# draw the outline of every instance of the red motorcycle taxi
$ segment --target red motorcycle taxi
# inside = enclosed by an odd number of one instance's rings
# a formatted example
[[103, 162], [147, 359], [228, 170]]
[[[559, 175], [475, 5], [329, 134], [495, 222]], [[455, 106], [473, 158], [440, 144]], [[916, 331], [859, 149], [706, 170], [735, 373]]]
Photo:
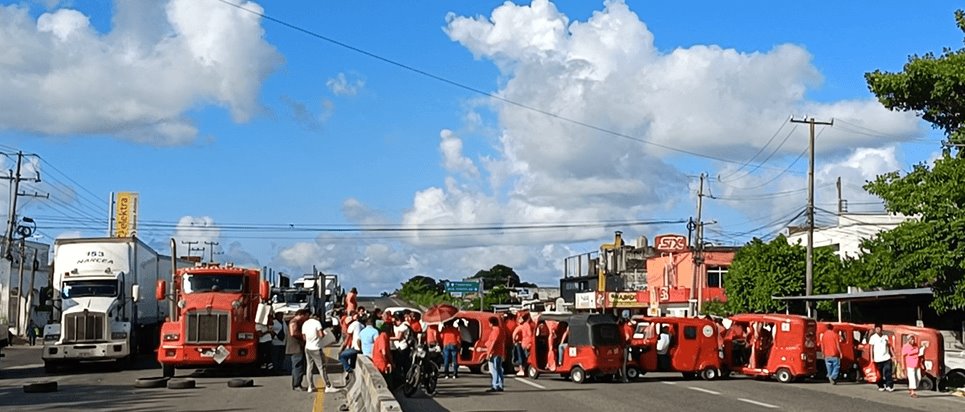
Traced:
[[758, 377], [775, 377], [779, 382], [787, 383], [816, 374], [817, 344], [817, 322], [804, 316], [776, 314], [740, 314], [729, 317], [731, 324], [728, 329], [728, 336], [732, 339], [733, 349], [730, 365], [730, 370], [749, 376]]
[[538, 379], [543, 374], [557, 374], [576, 383], [585, 383], [589, 378], [611, 379], [620, 373], [623, 361], [624, 341], [619, 327], [614, 317], [606, 314], [543, 314], [538, 315], [537, 323], [545, 322], [549, 334], [538, 334], [535, 339], [545, 341], [536, 343], [536, 349], [530, 352], [528, 362], [527, 375], [533, 379]]
[[[725, 343], [722, 326], [709, 319], [701, 318], [661, 317], [650, 317], [636, 316], [632, 320], [636, 322], [635, 331], [630, 343], [632, 356], [627, 368], [627, 378], [634, 379], [647, 372], [666, 371], [681, 372], [685, 378], [691, 379], [698, 376], [707, 380], [716, 379], [728, 373], [728, 363], [726, 358]], [[665, 326], [670, 334], [670, 343], [668, 349], [669, 361], [666, 370], [661, 370], [657, 348], [659, 336]]]

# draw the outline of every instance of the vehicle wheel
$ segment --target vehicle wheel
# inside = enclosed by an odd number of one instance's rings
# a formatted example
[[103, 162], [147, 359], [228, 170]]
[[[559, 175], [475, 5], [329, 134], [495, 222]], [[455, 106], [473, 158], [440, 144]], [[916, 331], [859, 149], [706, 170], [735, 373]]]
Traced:
[[626, 373], [629, 380], [634, 380], [638, 379], [641, 375], [641, 373], [639, 369], [635, 367], [627, 367]]
[[175, 370], [174, 366], [170, 365], [162, 365], [162, 377], [172, 378], [175, 374]]
[[38, 382], [31, 382], [24, 384], [22, 388], [24, 393], [45, 393], [54, 392], [58, 390], [58, 383], [55, 381], [42, 381]]
[[483, 374], [490, 374], [490, 362], [486, 361], [484, 361], [479, 367], [479, 371]]
[[788, 383], [793, 381], [794, 377], [791, 373], [787, 368], [780, 368], [776, 371], [775, 376], [778, 381], [782, 383]]
[[696, 378], [698, 374], [693, 372], [683, 372], [682, 375], [684, 379], [691, 380]]
[[196, 387], [196, 381], [193, 379], [171, 379], [167, 381], [167, 389], [192, 389]]
[[701, 378], [705, 380], [714, 380], [718, 378], [720, 374], [716, 368], [711, 367], [707, 367], [701, 371]]
[[234, 378], [236, 379], [231, 379], [227, 382], [227, 386], [231, 388], [235, 388], [254, 387], [254, 380], [250, 378]]
[[574, 366], [570, 372], [570, 378], [574, 383], [581, 384], [586, 381], [586, 372], [579, 366]]
[[429, 362], [424, 373], [425, 373], [424, 379], [424, 388], [426, 395], [430, 397], [434, 396], [437, 392], [437, 388], [439, 373], [439, 369], [437, 365], [433, 362]]
[[52, 361], [45, 361], [44, 364], [44, 371], [47, 373], [52, 373], [56, 372], [60, 365], [59, 363]]
[[943, 391], [947, 391], [952, 388], [960, 388], [965, 387], [965, 369], [953, 369], [944, 375], [939, 382], [939, 390]]
[[138, 378], [135, 380], [134, 387], [137, 388], [161, 388], [166, 387], [169, 378], [165, 377], [145, 377], [143, 378]]
[[417, 367], [410, 367], [410, 369], [406, 372], [402, 387], [403, 394], [407, 397], [410, 397], [415, 394], [419, 386], [419, 373]]
[[921, 380], [918, 386], [918, 390], [925, 391], [931, 391], [935, 390], [936, 385], [933, 379], [929, 376], [922, 376]]
[[527, 376], [532, 379], [538, 379], [540, 375], [538, 369], [531, 365], [530, 365], [527, 370]]

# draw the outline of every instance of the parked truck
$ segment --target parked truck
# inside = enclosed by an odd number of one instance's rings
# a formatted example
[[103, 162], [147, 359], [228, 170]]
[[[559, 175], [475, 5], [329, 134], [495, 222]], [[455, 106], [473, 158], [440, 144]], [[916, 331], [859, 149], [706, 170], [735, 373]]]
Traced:
[[59, 239], [55, 240], [53, 276], [54, 306], [53, 321], [44, 327], [42, 357], [46, 370], [50, 371], [61, 365], [77, 363], [81, 361], [114, 360], [122, 363], [133, 360], [138, 352], [148, 352], [156, 348], [161, 323], [169, 311], [152, 299], [142, 297], [153, 295], [158, 281], [170, 280], [170, 258], [162, 256], [136, 237], [119, 238], [91, 238]]
[[164, 377], [173, 377], [176, 368], [203, 368], [224, 365], [252, 366], [257, 364], [258, 339], [257, 324], [268, 325], [270, 308], [267, 304], [270, 290], [268, 282], [262, 279], [260, 270], [215, 264], [200, 264], [195, 267], [176, 270], [170, 283], [160, 280], [155, 289], [158, 303], [168, 302], [171, 316], [161, 327], [161, 342], [157, 355]]

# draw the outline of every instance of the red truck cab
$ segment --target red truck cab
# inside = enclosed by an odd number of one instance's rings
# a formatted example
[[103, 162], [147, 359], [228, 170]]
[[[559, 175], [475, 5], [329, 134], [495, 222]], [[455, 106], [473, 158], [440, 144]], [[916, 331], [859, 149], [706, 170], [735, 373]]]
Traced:
[[258, 333], [255, 325], [260, 321], [267, 321], [267, 310], [258, 311], [263, 301], [267, 302], [269, 291], [268, 283], [262, 279], [259, 270], [209, 264], [203, 266], [181, 269], [175, 272], [169, 292], [164, 281], [158, 281], [157, 300], [168, 300], [173, 307], [170, 312], [172, 316], [164, 322], [161, 328], [161, 342], [156, 356], [162, 367], [163, 376], [172, 377], [176, 368], [200, 368], [224, 365], [251, 365], [257, 362]]

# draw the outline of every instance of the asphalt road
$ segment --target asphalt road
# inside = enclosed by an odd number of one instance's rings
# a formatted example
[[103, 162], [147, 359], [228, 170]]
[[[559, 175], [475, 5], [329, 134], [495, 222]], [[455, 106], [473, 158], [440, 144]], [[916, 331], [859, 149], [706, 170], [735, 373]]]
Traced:
[[648, 374], [638, 381], [630, 383], [588, 383], [579, 385], [553, 377], [545, 376], [537, 380], [505, 376], [505, 393], [485, 393], [490, 381], [489, 376], [466, 374], [455, 380], [441, 380], [438, 393], [433, 399], [420, 394], [413, 398], [399, 398], [404, 410], [426, 412], [453, 411], [463, 412], [510, 411], [629, 411], [651, 410], [722, 411], [872, 411], [880, 412], [903, 411], [965, 411], [965, 399], [934, 392], [920, 392], [920, 399], [911, 399], [900, 384], [893, 393], [877, 391], [874, 385], [850, 383], [843, 383], [833, 386], [825, 382], [782, 384], [772, 381], [761, 381], [739, 377], [717, 381], [684, 380], [679, 374]]

